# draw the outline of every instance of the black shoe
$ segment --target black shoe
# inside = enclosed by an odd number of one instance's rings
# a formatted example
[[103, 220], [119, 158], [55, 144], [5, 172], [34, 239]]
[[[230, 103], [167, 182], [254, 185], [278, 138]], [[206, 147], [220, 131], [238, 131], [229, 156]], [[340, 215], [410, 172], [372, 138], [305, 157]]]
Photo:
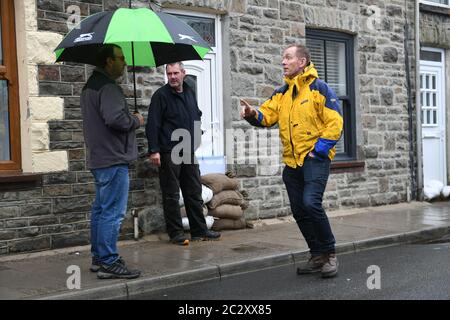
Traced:
[[184, 234], [179, 234], [174, 237], [170, 239], [170, 242], [174, 244], [185, 246], [189, 245], [189, 241]]
[[101, 264], [99, 260], [97, 260], [99, 259], [93, 256], [92, 259], [90, 269], [90, 271], [96, 273], [94, 272], [98, 272], [101, 266]]
[[219, 240], [221, 236], [222, 235], [218, 232], [210, 230], [207, 230], [203, 235], [197, 236], [191, 236], [191, 241], [202, 241], [213, 240], [211, 241]]
[[102, 264], [97, 274], [98, 279], [133, 279], [139, 277], [141, 273], [139, 270], [129, 270], [125, 265], [124, 260], [120, 258], [111, 265], [107, 266]]
[[[96, 257], [93, 256], [92, 259], [91, 264], [90, 271], [95, 273], [98, 272], [101, 266], [101, 264], [100, 260]], [[125, 265], [125, 263], [121, 256], [119, 257], [117, 261], [119, 263], [123, 263], [121, 264]]]

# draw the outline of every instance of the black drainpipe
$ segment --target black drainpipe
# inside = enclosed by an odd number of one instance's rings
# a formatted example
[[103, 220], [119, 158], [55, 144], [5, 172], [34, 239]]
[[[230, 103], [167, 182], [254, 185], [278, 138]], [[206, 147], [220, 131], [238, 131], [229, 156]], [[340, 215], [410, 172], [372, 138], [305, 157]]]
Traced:
[[[405, 8], [405, 18], [404, 39], [405, 61], [406, 78], [408, 101], [408, 125], [409, 138], [410, 146], [409, 151], [411, 183], [411, 200], [417, 200], [416, 179], [416, 174], [414, 156], [413, 123], [413, 102], [412, 104], [410, 69], [409, 56], [408, 43], [409, 31], [407, 13], [407, 5]], [[416, 108], [418, 102], [416, 100]]]

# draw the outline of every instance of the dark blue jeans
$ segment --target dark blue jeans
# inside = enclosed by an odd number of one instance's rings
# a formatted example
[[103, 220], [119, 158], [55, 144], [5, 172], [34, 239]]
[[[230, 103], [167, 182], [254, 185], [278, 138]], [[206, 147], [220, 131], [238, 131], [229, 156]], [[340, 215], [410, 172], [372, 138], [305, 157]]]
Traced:
[[111, 167], [91, 170], [95, 180], [96, 192], [96, 196], [92, 206], [91, 215], [91, 254], [103, 264], [110, 265], [116, 261], [119, 257], [117, 247], [117, 243], [120, 227], [123, 219], [126, 213], [129, 187], [129, 180], [128, 165], [116, 165]]
[[308, 245], [311, 255], [317, 255], [335, 252], [335, 240], [329, 222], [328, 218], [322, 206], [323, 195], [325, 190], [330, 170], [330, 159], [325, 159], [313, 158], [306, 156], [303, 167], [292, 168], [288, 166], [285, 167], [283, 173], [283, 180], [286, 186], [292, 212], [300, 230]]

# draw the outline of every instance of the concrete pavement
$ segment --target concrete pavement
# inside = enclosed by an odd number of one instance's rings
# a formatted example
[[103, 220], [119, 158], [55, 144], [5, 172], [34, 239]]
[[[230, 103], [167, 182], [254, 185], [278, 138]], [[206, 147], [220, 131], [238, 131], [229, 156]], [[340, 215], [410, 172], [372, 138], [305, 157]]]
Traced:
[[[186, 247], [170, 244], [165, 234], [148, 236], [138, 241], [120, 241], [119, 252], [130, 267], [136, 267], [142, 271], [142, 277], [131, 280], [99, 280], [94, 273], [89, 272], [90, 260], [89, 246], [79, 247], [26, 254], [0, 257], [0, 299], [125, 299], [162, 288], [204, 280], [219, 279], [228, 275], [288, 264], [297, 264], [308, 259], [307, 246], [291, 216], [285, 218], [257, 221], [253, 229], [222, 231], [222, 240], [211, 242], [195, 242]], [[328, 212], [337, 243], [337, 253], [357, 251], [372, 248], [437, 238], [450, 233], [450, 202], [412, 202], [407, 204]], [[81, 278], [81, 288], [69, 290], [67, 286], [67, 280], [73, 273], [66, 273], [70, 266], [79, 267]]]

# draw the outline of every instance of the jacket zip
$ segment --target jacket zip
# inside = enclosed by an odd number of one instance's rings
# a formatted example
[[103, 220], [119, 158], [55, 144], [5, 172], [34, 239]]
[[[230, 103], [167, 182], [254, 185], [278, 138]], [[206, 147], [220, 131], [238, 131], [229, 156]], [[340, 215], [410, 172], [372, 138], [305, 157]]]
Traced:
[[[297, 164], [296, 161], [294, 147], [292, 135], [291, 124], [291, 112], [294, 105], [294, 101], [296, 97], [298, 95], [295, 95], [295, 97], [291, 96], [292, 100], [292, 101], [289, 113], [289, 127], [290, 141], [292, 152], [293, 158], [296, 164]], [[293, 93], [296, 88], [295, 84], [293, 87]]]

